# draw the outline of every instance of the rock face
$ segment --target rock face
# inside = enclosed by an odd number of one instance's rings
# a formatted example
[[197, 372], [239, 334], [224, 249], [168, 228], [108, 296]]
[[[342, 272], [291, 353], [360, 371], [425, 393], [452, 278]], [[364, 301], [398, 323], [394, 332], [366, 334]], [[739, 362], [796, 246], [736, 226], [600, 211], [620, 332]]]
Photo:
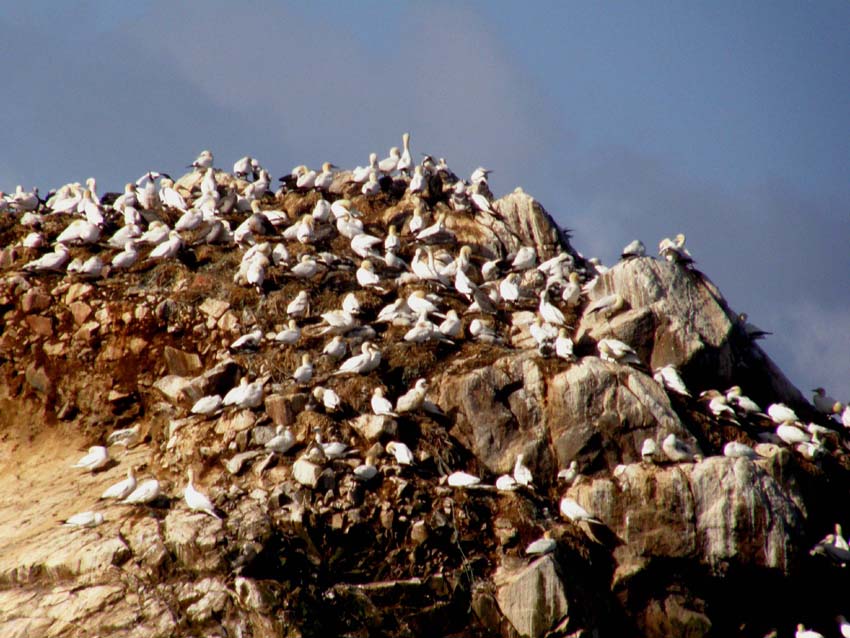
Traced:
[[[62, 272], [38, 273], [28, 264], [45, 252], [22, 246], [32, 220], [16, 212], [0, 213], [0, 540], [0, 636], [423, 636], [697, 636], [789, 634], [799, 621], [829, 635], [835, 614], [845, 613], [850, 557], [840, 526], [850, 524], [842, 507], [850, 492], [850, 440], [835, 420], [814, 410], [751, 339], [716, 287], [694, 265], [645, 257], [624, 260], [602, 273], [580, 256], [540, 204], [520, 189], [494, 202], [483, 184], [461, 192], [445, 170], [429, 175], [421, 195], [410, 194], [407, 177], [382, 177], [378, 193], [366, 195], [339, 172], [327, 193], [292, 186], [256, 197], [252, 216], [249, 183], [220, 171], [214, 174], [220, 202], [230, 197], [233, 208], [218, 213], [239, 239], [207, 241], [208, 227], [186, 232], [176, 259], [141, 260], [133, 267], [94, 279]], [[378, 253], [370, 257], [379, 285], [359, 285], [355, 273], [362, 263], [342, 225], [314, 213], [321, 197], [359, 211], [365, 232], [384, 240], [392, 223], [402, 241], [397, 255], [408, 263], [421, 256], [416, 275], [389, 267]], [[745, 412], [730, 401], [717, 417], [701, 392], [738, 385], [763, 407], [782, 401], [797, 411], [799, 444], [775, 439], [775, 425], [759, 410]], [[159, 487], [135, 504], [99, 498], [132, 467], [139, 484]], [[192, 414], [194, 402], [256, 383], [254, 400]], [[575, 356], [558, 356], [555, 325], [546, 337], [541, 298], [557, 307]], [[423, 302], [416, 291], [430, 293], [437, 309], [377, 321], [391, 304]], [[93, 445], [108, 445], [110, 462], [93, 473], [70, 467]], [[40, 209], [35, 223], [50, 244], [70, 218]], [[68, 247], [72, 259], [110, 261], [116, 250], [104, 244]], [[175, 225], [181, 211], [158, 205], [144, 212], [142, 226]], [[381, 359], [372, 371], [339, 375], [340, 362], [375, 352]], [[189, 509], [184, 494], [188, 469], [213, 508]], [[653, 375], [664, 365], [674, 365], [690, 392], [671, 390]], [[419, 207], [446, 227], [414, 236], [412, 211]], [[204, 174], [197, 171], [177, 181], [182, 196], [197, 202]], [[61, 522], [85, 510], [104, 515], [96, 527], [64, 527]], [[561, 260], [547, 272], [510, 262], [531, 248], [535, 262]], [[396, 414], [374, 416], [370, 399], [379, 387]], [[723, 457], [728, 442], [747, 443], [760, 455]], [[555, 546], [549, 554], [528, 556], [525, 548], [545, 535]], [[124, 216], [106, 205], [104, 238], [121, 226]], [[495, 292], [506, 279], [519, 285], [518, 300], [502, 300]], [[294, 343], [274, 340], [291, 318], [301, 331]], [[458, 332], [433, 332], [452, 311], [461, 319]], [[430, 272], [456, 259], [472, 286], [456, 274]], [[632, 351], [614, 356], [603, 340], [622, 340]], [[338, 406], [316, 399], [319, 385], [339, 396]], [[292, 268], [313, 258], [317, 272], [303, 277]], [[303, 313], [289, 304], [303, 290], [311, 302]], [[342, 337], [345, 353], [326, 352], [332, 334]], [[339, 315], [344, 300], [354, 297], [360, 311]], [[306, 354], [313, 374], [292, 378]], [[427, 338], [409, 338], [413, 328], [431, 331]], [[586, 292], [570, 299], [570, 285], [583, 285]], [[249, 345], [233, 345], [242, 335], [253, 335]]]

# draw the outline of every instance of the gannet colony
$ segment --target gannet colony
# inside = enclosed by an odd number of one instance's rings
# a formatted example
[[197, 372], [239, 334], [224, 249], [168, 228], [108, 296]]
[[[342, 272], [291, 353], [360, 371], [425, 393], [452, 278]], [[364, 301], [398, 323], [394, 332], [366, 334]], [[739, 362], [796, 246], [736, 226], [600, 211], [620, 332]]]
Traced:
[[581, 255], [539, 203], [520, 189], [495, 200], [484, 167], [462, 180], [440, 159], [414, 160], [406, 133], [399, 147], [352, 170], [298, 166], [278, 180], [252, 156], [220, 169], [211, 150], [200, 153], [182, 178], [149, 171], [117, 193], [98, 193], [96, 179], [62, 185], [44, 196], [37, 190], [0, 194], [0, 468], [0, 636], [507, 636], [848, 636], [850, 547], [842, 531], [850, 519], [850, 408], [818, 387], [809, 401], [780, 372], [756, 342], [771, 335], [728, 304], [678, 235], [659, 241], [657, 255], [635, 239], [612, 266]]

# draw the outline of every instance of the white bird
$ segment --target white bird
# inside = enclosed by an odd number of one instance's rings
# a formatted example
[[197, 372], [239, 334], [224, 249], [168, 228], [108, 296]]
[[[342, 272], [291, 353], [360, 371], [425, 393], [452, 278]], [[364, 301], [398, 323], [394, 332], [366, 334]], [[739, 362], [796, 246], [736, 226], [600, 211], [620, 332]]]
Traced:
[[126, 243], [123, 251], [116, 253], [111, 262], [112, 267], [116, 269], [124, 269], [129, 268], [138, 261], [139, 253], [137, 249], [135, 240], [131, 239]]
[[160, 485], [157, 479], [148, 479], [137, 485], [134, 491], [127, 496], [121, 503], [124, 504], [144, 504], [149, 503], [157, 499], [160, 494]]
[[192, 163], [191, 166], [196, 169], [203, 170], [207, 169], [212, 167], [213, 163], [213, 155], [211, 151], [207, 150], [203, 150]]
[[652, 463], [654, 462], [657, 454], [657, 445], [654, 439], [650, 438], [646, 438], [643, 442], [641, 450], [641, 456], [643, 461]]
[[557, 542], [549, 536], [549, 532], [547, 531], [542, 538], [540, 538], [530, 543], [525, 549], [525, 553], [528, 555], [539, 556], [551, 553], [557, 546]]
[[401, 154], [398, 147], [392, 147], [389, 151], [389, 155], [387, 158], [383, 159], [378, 162], [378, 170], [384, 174], [391, 174], [397, 169]]
[[518, 454], [515, 463], [513, 471], [513, 477], [519, 485], [533, 488], [533, 476], [529, 468], [523, 464], [524, 454]]
[[346, 374], [350, 373], [365, 374], [374, 370], [380, 365], [381, 357], [381, 351], [369, 341], [365, 341], [361, 346], [361, 354], [353, 356], [343, 362], [339, 369], [332, 374]]
[[478, 485], [481, 480], [477, 477], [462, 471], [456, 471], [449, 475], [447, 481], [448, 485], [452, 487], [468, 487]]
[[221, 396], [217, 394], [213, 395], [207, 395], [197, 400], [193, 405], [190, 411], [192, 414], [196, 414], [208, 416], [213, 415], [221, 409], [223, 404], [223, 400]]
[[836, 619], [838, 623], [839, 627], [839, 631], [843, 638], [850, 638], [850, 622], [847, 621], [843, 615], [839, 615]]
[[564, 326], [566, 322], [563, 313], [547, 299], [547, 289], [540, 292], [540, 297], [538, 311], [543, 320], [548, 323], [559, 326]]
[[566, 328], [560, 327], [555, 342], [555, 352], [558, 357], [568, 361], [573, 361], [575, 358], [573, 351], [573, 340], [568, 336]]
[[173, 180], [163, 178], [160, 183], [159, 197], [162, 204], [169, 207], [184, 211], [188, 208], [184, 198], [173, 188], [174, 184]]
[[847, 404], [841, 413], [841, 419], [842, 425], [846, 428], [850, 428], [850, 403]]
[[624, 247], [621, 253], [621, 259], [628, 259], [645, 256], [646, 250], [645, 246], [641, 240], [635, 239]]
[[391, 441], [386, 446], [386, 452], [393, 455], [399, 465], [412, 465], [414, 461], [413, 453], [405, 443], [396, 441]]
[[402, 173], [409, 173], [409, 170], [413, 163], [409, 147], [410, 137], [409, 133], [406, 132], [402, 135], [403, 149], [395, 169]]
[[812, 437], [808, 433], [793, 425], [787, 422], [778, 425], [775, 431], [776, 436], [787, 444], [792, 446], [797, 444], [810, 442]]
[[411, 193], [420, 193], [424, 191], [425, 187], [425, 176], [421, 166], [417, 165], [414, 169], [414, 172], [407, 190]]
[[275, 341], [289, 345], [294, 345], [301, 339], [301, 329], [297, 324], [295, 319], [290, 319], [286, 328], [277, 333], [275, 337]]
[[701, 392], [700, 396], [700, 400], [709, 400], [708, 407], [712, 414], [717, 417], [720, 417], [727, 414], [734, 420], [735, 413], [733, 409], [729, 406], [725, 395], [713, 389], [712, 389]]
[[101, 512], [85, 511], [71, 516], [63, 522], [63, 526], [76, 527], [80, 527], [91, 528], [101, 524], [104, 522], [104, 517]]
[[349, 292], [343, 299], [341, 306], [343, 311], [353, 315], [358, 315], [361, 311], [361, 304], [354, 292]]
[[496, 480], [495, 484], [496, 488], [500, 491], [511, 492], [516, 490], [518, 486], [517, 482], [514, 477], [508, 474], [504, 474], [499, 476]]
[[635, 351], [629, 346], [620, 340], [610, 338], [598, 340], [597, 347], [601, 358], [607, 361], [624, 363], [641, 364], [640, 360]]
[[576, 523], [583, 521], [591, 522], [601, 524], [600, 520], [592, 516], [588, 511], [572, 498], [564, 496], [560, 502], [560, 511], [563, 516], [569, 520]]
[[363, 183], [368, 179], [371, 172], [379, 170], [377, 157], [377, 153], [370, 153], [369, 158], [369, 164], [363, 167], [359, 166], [352, 171], [351, 180], [356, 183]]
[[375, 269], [372, 261], [368, 259], [364, 259], [357, 270], [355, 276], [357, 281], [360, 286], [365, 288], [370, 287], [377, 287], [380, 282], [380, 277], [375, 273]]
[[578, 464], [576, 460], [572, 460], [567, 468], [559, 470], [557, 478], [566, 482], [568, 486], [574, 483], [578, 476]]
[[133, 467], [131, 465], [127, 471], [127, 478], [114, 484], [105, 490], [100, 497], [102, 499], [114, 499], [121, 500], [126, 498], [135, 490], [137, 483]]
[[177, 255], [183, 246], [183, 242], [178, 232], [174, 230], [169, 232], [169, 238], [165, 241], [159, 244], [149, 253], [148, 258], [153, 260], [174, 258]]
[[520, 247], [511, 263], [511, 268], [517, 271], [521, 271], [529, 269], [533, 267], [537, 264], [537, 255], [535, 247], [531, 246], [523, 246]]
[[623, 297], [617, 293], [613, 293], [602, 297], [592, 302], [584, 309], [584, 314], [588, 316], [597, 312], [604, 316], [609, 318], [623, 307], [625, 302]]
[[761, 413], [761, 408], [750, 398], [742, 394], [742, 390], [740, 386], [736, 385], [729, 388], [726, 393], [726, 398], [728, 402], [738, 407], [744, 414], [752, 414]]
[[190, 510], [206, 513], [221, 521], [220, 516], [215, 512], [215, 508], [212, 502], [207, 496], [196, 489], [193, 483], [194, 477], [194, 473], [192, 468], [188, 468], [187, 472], [188, 476], [188, 483], [184, 490], [184, 498], [186, 503]]
[[107, 438], [107, 446], [115, 445], [119, 445], [127, 447], [132, 447], [138, 442], [141, 430], [139, 422], [135, 425], [127, 428], [118, 429], [109, 434]]
[[229, 349], [234, 352], [244, 350], [255, 350], [258, 348], [263, 337], [263, 332], [259, 329], [250, 332], [237, 338], [235, 341], [230, 344]]
[[433, 340], [439, 340], [448, 341], [439, 330], [437, 326], [427, 318], [427, 312], [420, 313], [414, 326], [407, 331], [403, 337], [404, 341], [415, 343], [424, 343]]
[[323, 347], [323, 353], [335, 360], [339, 359], [345, 355], [347, 348], [346, 343], [340, 335], [336, 335]]
[[204, 213], [196, 208], [191, 208], [184, 213], [175, 223], [174, 230], [179, 231], [190, 231], [199, 227], [204, 219]]
[[805, 629], [804, 624], [798, 623], [795, 633], [795, 638], [824, 638], [823, 634], [813, 630]]
[[250, 156], [244, 156], [235, 162], [233, 166], [233, 174], [238, 178], [244, 178], [249, 174], [253, 173], [253, 169], [252, 165], [253, 161]]
[[326, 412], [334, 412], [340, 409], [341, 405], [341, 400], [338, 394], [334, 390], [320, 386], [315, 386], [312, 391], [312, 396], [314, 400], [321, 403]]
[[370, 404], [374, 414], [380, 416], [384, 415], [394, 417], [398, 417], [397, 413], [393, 411], [393, 405], [389, 400], [385, 398], [383, 388], [379, 386], [376, 386], [373, 391]]
[[309, 279], [313, 277], [319, 270], [319, 265], [311, 255], [305, 253], [301, 255], [299, 263], [294, 266], [289, 271], [298, 278]]
[[689, 462], [695, 460], [695, 454], [690, 445], [678, 438], [675, 434], [671, 433], [662, 441], [662, 449], [667, 457], [674, 462]]
[[231, 389], [223, 398], [223, 406], [228, 406], [233, 405], [239, 408], [255, 408], [260, 406], [263, 401], [263, 391], [264, 379], [259, 379], [251, 383], [248, 382], [247, 377], [242, 377], [239, 385]]
[[767, 413], [768, 415], [775, 423], [780, 424], [794, 422], [798, 422], [799, 418], [794, 411], [783, 403], [775, 403], [768, 406]]
[[148, 229], [138, 238], [138, 243], [145, 244], [157, 245], [165, 241], [169, 238], [170, 228], [165, 224], [158, 220], [154, 220], [149, 224]]
[[329, 162], [324, 162], [322, 165], [322, 171], [316, 176], [314, 186], [317, 190], [326, 191], [331, 187], [334, 178], [332, 169], [335, 168], [333, 164]]
[[296, 438], [290, 429], [286, 428], [282, 425], [277, 425], [275, 436], [265, 443], [265, 449], [282, 454], [284, 454], [290, 450], [296, 443]]
[[395, 412], [399, 414], [410, 412], [420, 409], [423, 405], [428, 388], [428, 381], [423, 378], [419, 378], [415, 383], [414, 387], [409, 390], [397, 399], [395, 408]]
[[326, 458], [331, 460], [341, 458], [346, 452], [349, 446], [339, 441], [323, 442], [320, 431], [316, 428], [315, 440]]
[[378, 181], [377, 175], [375, 172], [371, 172], [368, 179], [361, 188], [361, 193], [368, 196], [371, 195], [377, 195], [380, 191], [380, 185]]
[[736, 458], [743, 457], [741, 458], [757, 459], [762, 457], [758, 453], [746, 444], [735, 441], [727, 442], [723, 449], [723, 454], [725, 457]]
[[688, 250], [684, 247], [685, 241], [685, 235], [679, 232], [674, 239], [666, 238], [662, 239], [659, 245], [658, 254], [670, 262], [686, 264], [694, 262]]
[[378, 470], [375, 464], [376, 460], [373, 456], [368, 455], [364, 463], [359, 465], [352, 470], [355, 478], [363, 482], [367, 482], [370, 481], [377, 476]]
[[22, 246], [26, 248], [39, 248], [44, 246], [46, 240], [42, 234], [34, 231], [30, 233], [26, 236], [22, 242]]
[[314, 368], [309, 353], [304, 353], [300, 364], [293, 374], [293, 377], [297, 383], [304, 385], [310, 382], [313, 376]]
[[456, 237], [455, 233], [448, 229], [446, 223], [447, 216], [445, 212], [441, 212], [434, 223], [427, 227], [423, 228], [416, 233], [416, 240], [420, 242], [432, 243], [445, 243], [455, 241]]
[[310, 305], [310, 297], [306, 290], [301, 290], [291, 302], [287, 305], [286, 312], [291, 317], [304, 317], [308, 314]]
[[60, 244], [80, 244], [85, 245], [97, 242], [100, 238], [101, 232], [100, 228], [96, 225], [86, 220], [80, 219], [74, 219], [58, 236], [55, 241]]
[[380, 238], [364, 233], [360, 233], [352, 238], [350, 241], [350, 246], [353, 252], [364, 259], [371, 257], [376, 257], [380, 255], [373, 248], [383, 243]]
[[457, 313], [454, 309], [450, 309], [446, 314], [446, 317], [438, 327], [439, 332], [446, 337], [452, 339], [459, 336], [462, 325]]
[[107, 448], [103, 446], [91, 446], [87, 454], [79, 459], [72, 467], [84, 469], [92, 472], [106, 465], [110, 461]]

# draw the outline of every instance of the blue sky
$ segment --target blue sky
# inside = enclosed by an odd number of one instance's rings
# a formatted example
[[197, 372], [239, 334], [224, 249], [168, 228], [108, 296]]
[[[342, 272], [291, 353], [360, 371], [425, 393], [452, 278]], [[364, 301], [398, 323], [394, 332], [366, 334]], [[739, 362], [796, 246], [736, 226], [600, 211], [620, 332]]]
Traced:
[[494, 170], [491, 183], [498, 195], [521, 185], [573, 232], [575, 248], [611, 264], [624, 244], [637, 236], [652, 248], [661, 237], [684, 231], [700, 268], [719, 285], [732, 306], [775, 334], [763, 346], [803, 391], [820, 384], [842, 399], [850, 399], [850, 43], [850, 3], [842, 1], [738, 3], [541, 2], [526, 6], [511, 2], [376, 2], [341, 3], [98, 1], [74, 3], [37, 1], [0, 7], [0, 66], [5, 81], [0, 120], [6, 123], [0, 161], [0, 189], [38, 186], [43, 190], [94, 175], [103, 189], [117, 190], [150, 168], [177, 173], [203, 148], [214, 150], [217, 166], [228, 167], [243, 154], [255, 155], [277, 176], [297, 164], [329, 160], [346, 167], [364, 163], [371, 150], [383, 155], [409, 129], [414, 151], [444, 156], [460, 175], [482, 164]]

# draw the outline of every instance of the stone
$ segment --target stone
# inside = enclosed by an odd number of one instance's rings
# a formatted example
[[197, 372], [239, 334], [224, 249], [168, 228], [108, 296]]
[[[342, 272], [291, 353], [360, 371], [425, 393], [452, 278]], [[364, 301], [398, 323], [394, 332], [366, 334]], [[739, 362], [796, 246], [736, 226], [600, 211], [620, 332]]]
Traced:
[[244, 469], [245, 464], [257, 457], [262, 453], [258, 451], [247, 451], [245, 452], [241, 452], [228, 459], [225, 463], [226, 468], [231, 474], [236, 475], [240, 473]]
[[295, 423], [295, 418], [297, 414], [292, 408], [292, 403], [290, 398], [279, 394], [270, 394], [265, 397], [264, 402], [265, 410], [275, 425], [289, 426]]
[[253, 411], [249, 409], [244, 409], [222, 415], [217, 421], [214, 429], [217, 434], [224, 434], [228, 433], [233, 434], [246, 430], [252, 427], [256, 421], [256, 417]]
[[65, 304], [69, 305], [75, 301], [84, 299], [91, 295], [95, 288], [91, 284], [85, 283], [74, 283], [69, 286], [65, 295]]
[[497, 588], [496, 599], [500, 610], [520, 636], [539, 638], [560, 624], [567, 615], [569, 610], [568, 598], [564, 586], [564, 580], [560, 567], [552, 553], [540, 558], [523, 568], [516, 570], [500, 567], [493, 578]]
[[216, 324], [218, 328], [225, 332], [233, 332], [239, 324], [239, 320], [236, 314], [228, 310], [220, 317]]
[[39, 336], [49, 337], [53, 335], [53, 327], [51, 318], [38, 315], [28, 315], [25, 320], [31, 332]]
[[354, 419], [350, 422], [351, 426], [363, 437], [369, 441], [376, 441], [383, 438], [394, 438], [397, 434], [398, 428], [397, 423], [393, 418], [386, 415], [376, 415], [369, 413], [364, 413]]
[[96, 321], [90, 321], [81, 325], [79, 329], [73, 334], [73, 340], [88, 343], [92, 342], [100, 328], [100, 324]]
[[212, 298], [208, 298], [203, 301], [199, 307], [199, 310], [213, 319], [217, 320], [230, 308], [230, 304], [224, 301]]
[[25, 293], [21, 298], [21, 309], [24, 313], [39, 312], [48, 308], [52, 303], [52, 298], [39, 288], [32, 288]]
[[311, 462], [303, 458], [299, 458], [294, 463], [292, 467], [292, 476], [300, 484], [310, 488], [315, 488], [323, 471], [322, 467]]
[[163, 350], [163, 354], [169, 374], [179, 375], [184, 377], [196, 374], [201, 370], [202, 366], [200, 358], [197, 354], [183, 351], [168, 345]]
[[171, 374], [161, 378], [154, 383], [153, 387], [161, 393], [165, 399], [174, 405], [179, 405], [188, 403], [191, 399], [187, 396], [185, 391], [191, 384], [190, 380], [178, 375]]
[[53, 384], [43, 367], [37, 367], [33, 361], [27, 368], [25, 372], [25, 376], [27, 383], [36, 390], [44, 394], [50, 393], [53, 389]]
[[75, 301], [68, 305], [70, 311], [76, 325], [81, 325], [92, 315], [92, 307], [81, 301]]

